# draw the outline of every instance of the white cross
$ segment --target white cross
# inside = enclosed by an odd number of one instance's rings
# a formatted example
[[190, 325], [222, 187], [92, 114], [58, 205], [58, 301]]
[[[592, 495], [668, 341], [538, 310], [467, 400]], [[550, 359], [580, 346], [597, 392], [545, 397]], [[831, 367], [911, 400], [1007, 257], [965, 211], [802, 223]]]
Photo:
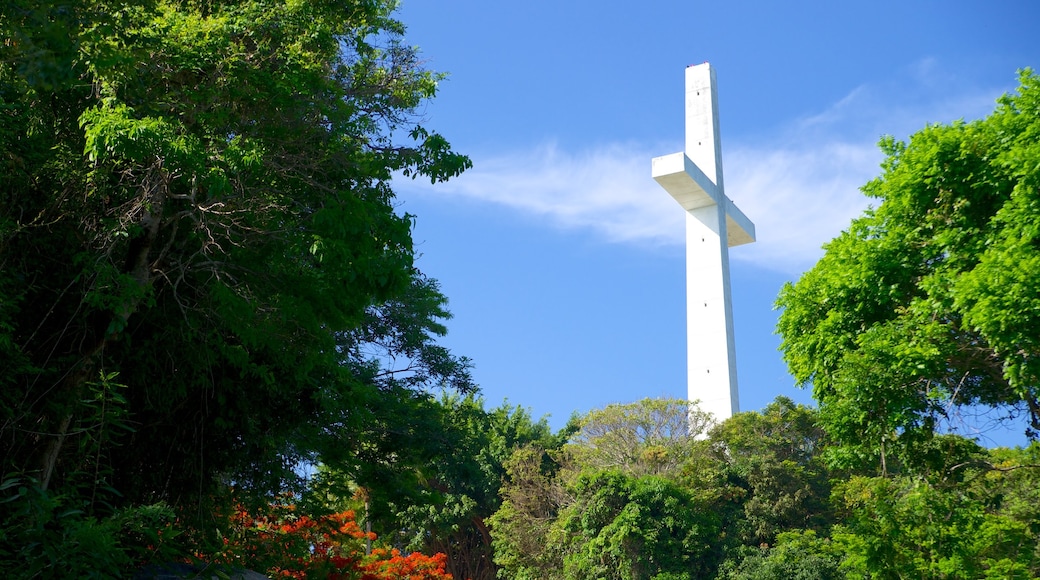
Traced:
[[739, 412], [736, 360], [730, 283], [728, 247], [756, 241], [754, 225], [725, 195], [724, 190], [715, 70], [708, 63], [687, 67], [685, 75], [686, 97], [686, 140], [684, 152], [653, 158], [652, 177], [686, 210], [688, 398], [700, 401], [700, 409], [709, 412], [720, 422]]

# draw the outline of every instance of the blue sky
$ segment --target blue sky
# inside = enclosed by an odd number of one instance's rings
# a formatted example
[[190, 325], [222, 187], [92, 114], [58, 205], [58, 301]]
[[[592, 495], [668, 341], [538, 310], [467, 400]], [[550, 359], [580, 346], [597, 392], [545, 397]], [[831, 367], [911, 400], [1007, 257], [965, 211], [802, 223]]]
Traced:
[[402, 0], [399, 17], [407, 26], [406, 42], [420, 47], [427, 68], [448, 73], [437, 97], [422, 109], [425, 126], [441, 133], [474, 161], [474, 168], [453, 182], [434, 186], [406, 180], [397, 185], [402, 211], [415, 214], [419, 269], [440, 281], [454, 315], [443, 343], [474, 361], [476, 378], [490, 408], [507, 399], [560, 428], [572, 413], [647, 397], [686, 395], [683, 211], [650, 177], [650, 158], [683, 150], [683, 76], [686, 65], [709, 61], [717, 71], [726, 193], [756, 225], [758, 242], [731, 250], [741, 409], [760, 409], [780, 394], [810, 404], [810, 392], [796, 388], [777, 350], [775, 298], [783, 283], [795, 280], [821, 256], [821, 248], [868, 205], [857, 188], [879, 173], [878, 137], [888, 133], [902, 139], [929, 123], [979, 118], [993, 111], [995, 98], [1016, 88], [1018, 68], [1040, 68], [1039, 4], [1032, 0], [853, 2], [732, 0], [728, 2], [573, 0], [506, 2], [482, 0]]

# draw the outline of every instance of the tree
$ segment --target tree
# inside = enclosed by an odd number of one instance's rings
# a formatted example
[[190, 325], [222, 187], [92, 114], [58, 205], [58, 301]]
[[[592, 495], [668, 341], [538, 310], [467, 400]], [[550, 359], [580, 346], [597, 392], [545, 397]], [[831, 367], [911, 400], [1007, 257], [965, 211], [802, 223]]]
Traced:
[[[414, 440], [392, 453], [393, 460], [374, 458], [354, 469], [345, 469], [343, 463], [321, 464], [303, 499], [315, 512], [361, 508], [373, 530], [402, 550], [446, 554], [446, 569], [455, 577], [476, 580], [496, 578], [491, 539], [487, 519], [501, 506], [500, 489], [506, 474], [506, 462], [516, 448], [531, 445], [558, 445], [545, 419], [534, 421], [526, 410], [505, 404], [485, 411], [483, 399], [476, 395], [445, 391], [419, 419]], [[364, 503], [355, 501], [363, 495]]]
[[[460, 377], [458, 364], [432, 351], [414, 351], [411, 337], [395, 344], [407, 357], [431, 363], [408, 379], [380, 382], [351, 364], [356, 344], [388, 335], [371, 319], [395, 319], [394, 304], [411, 301], [427, 323], [440, 316], [443, 297], [412, 269], [411, 216], [395, 212], [390, 178], [396, 173], [439, 180], [456, 175], [470, 164], [441, 138], [415, 123], [415, 108], [434, 94], [439, 76], [421, 69], [416, 52], [400, 42], [404, 27], [393, 18], [392, 0], [198, 2], [186, 0], [15, 2], [0, 8], [0, 334], [0, 430], [3, 442], [2, 472], [33, 474], [43, 489], [56, 485], [97, 487], [117, 483], [127, 502], [162, 499], [189, 504], [226, 482], [270, 490], [282, 488], [300, 461], [312, 460], [388, 400], [392, 411], [422, 412], [425, 398], [414, 389], [425, 381]], [[117, 376], [124, 389], [104, 389], [99, 402], [90, 386]], [[398, 423], [382, 432], [381, 449], [397, 442]], [[438, 330], [421, 321], [411, 326], [426, 337]]]
[[[450, 443], [422, 468], [423, 478], [427, 483], [422, 501], [405, 502], [395, 498], [392, 525], [404, 532], [408, 549], [445, 553], [448, 558], [448, 570], [454, 577], [472, 580], [491, 580], [497, 576], [488, 519], [502, 506], [500, 492], [506, 472], [506, 462], [515, 449], [532, 445], [554, 445], [554, 438], [545, 419], [534, 421], [525, 409], [505, 404], [485, 412], [483, 399], [472, 396], [462, 397], [449, 393], [439, 400], [446, 411], [446, 429]], [[533, 530], [524, 530], [523, 535], [531, 534]]]
[[[276, 503], [253, 512], [239, 507], [223, 517], [228, 520], [225, 535], [209, 546], [196, 546], [195, 557], [206, 564], [182, 571], [184, 577], [236, 577], [235, 570], [245, 564], [272, 577], [301, 579], [305, 578], [387, 580], [406, 578], [410, 580], [451, 580], [453, 576], [445, 572], [445, 554], [426, 555], [416, 552], [403, 556], [398, 550], [381, 546], [371, 550], [367, 547], [377, 539], [373, 533], [363, 531], [356, 521], [354, 512], [349, 510], [315, 517], [300, 513], [295, 506]], [[171, 569], [167, 574], [156, 574], [157, 578], [176, 577]]]
[[686, 400], [646, 399], [634, 403], [610, 406], [573, 419], [567, 443], [555, 450], [533, 445], [519, 448], [506, 463], [506, 480], [502, 487], [503, 504], [491, 519], [495, 558], [501, 577], [521, 579], [548, 578], [588, 578], [675, 579], [708, 577], [722, 558], [723, 544], [721, 505], [729, 501], [726, 494], [689, 485], [692, 471], [703, 462], [720, 463], [708, 454], [708, 443], [695, 439], [708, 423], [707, 416]]
[[563, 578], [563, 553], [551, 543], [550, 538], [561, 510], [571, 501], [559, 477], [559, 464], [551, 457], [557, 449], [546, 449], [536, 444], [528, 444], [515, 450], [504, 463], [505, 477], [500, 491], [502, 503], [489, 520], [494, 551], [494, 560], [500, 571], [500, 577], [518, 580], [548, 580]]
[[938, 485], [918, 476], [881, 477], [869, 478], [857, 476], [842, 484], [836, 491], [839, 501], [848, 512], [842, 524], [835, 527], [832, 537], [840, 550], [847, 554], [843, 566], [851, 576], [869, 578], [1034, 578], [1037, 572], [1036, 535], [1029, 524], [996, 512], [986, 505], [989, 498], [979, 496], [960, 485]]
[[778, 534], [776, 546], [752, 548], [752, 552], [741, 560], [739, 564], [733, 567], [726, 567], [718, 577], [728, 580], [838, 580], [843, 577], [840, 567], [843, 557], [827, 538], [819, 538], [813, 530], [783, 532]]
[[670, 475], [674, 477], [687, 459], [693, 454], [695, 437], [703, 432], [710, 422], [707, 414], [699, 410], [696, 405], [682, 399], [644, 399], [631, 404], [614, 404], [590, 412], [578, 421], [578, 429], [566, 447], [570, 460], [581, 469], [617, 470], [634, 475]]
[[601, 471], [581, 474], [571, 488], [575, 501], [561, 515], [555, 537], [564, 550], [564, 577], [570, 579], [598, 578], [624, 580], [677, 580], [712, 577], [721, 557], [720, 542], [721, 520], [708, 505], [697, 500], [691, 493], [674, 482], [659, 476], [634, 477], [615, 471]]
[[823, 454], [829, 441], [818, 421], [816, 410], [795, 403], [786, 397], [779, 397], [760, 412], [753, 411], [738, 413], [710, 430], [710, 440], [720, 463], [725, 463], [748, 491], [742, 502], [743, 515], [735, 525], [743, 531], [738, 534], [744, 543], [755, 546], [773, 544], [777, 534], [786, 530], [803, 529], [825, 533], [834, 519], [829, 503], [832, 473], [825, 466]]
[[955, 421], [956, 409], [978, 405], [1002, 408], [1004, 414], [1025, 414], [1035, 435], [1040, 425], [1040, 287], [1034, 272], [1040, 263], [1040, 187], [1040, 78], [1029, 70], [1021, 72], [1018, 93], [1002, 97], [995, 112], [983, 120], [925, 127], [905, 143], [886, 137], [879, 144], [886, 155], [882, 175], [862, 188], [865, 194], [880, 201], [826, 246], [825, 256], [796, 283], [784, 286], [777, 301], [782, 353], [797, 382], [813, 387], [823, 423], [844, 448], [847, 463], [875, 459], [884, 473], [891, 454], [927, 439], [943, 421]]

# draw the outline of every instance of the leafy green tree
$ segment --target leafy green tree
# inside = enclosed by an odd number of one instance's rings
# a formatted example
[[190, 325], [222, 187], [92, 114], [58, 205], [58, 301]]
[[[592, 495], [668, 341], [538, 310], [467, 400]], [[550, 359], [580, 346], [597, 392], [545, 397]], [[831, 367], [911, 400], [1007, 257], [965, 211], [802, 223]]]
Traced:
[[[721, 559], [724, 546], [720, 505], [729, 501], [729, 495], [716, 489], [698, 489], [690, 485], [692, 465], [720, 463], [709, 454], [707, 442], [695, 439], [708, 423], [706, 416], [685, 400], [646, 399], [630, 404], [609, 406], [572, 420], [569, 441], [555, 452], [536, 445], [519, 448], [506, 463], [507, 478], [502, 488], [503, 505], [491, 519], [496, 562], [500, 567], [499, 577], [517, 579], [552, 578], [708, 578]], [[698, 469], [699, 481], [716, 481]]]
[[571, 488], [575, 500], [561, 515], [557, 529], [550, 537], [562, 543], [564, 553], [564, 577], [570, 579], [596, 578], [626, 580], [671, 579], [675, 580], [712, 577], [721, 555], [720, 542], [721, 519], [710, 508], [674, 482], [658, 476], [633, 477], [616, 471], [602, 471], [582, 474]]
[[[488, 519], [501, 505], [500, 488], [506, 475], [506, 462], [516, 448], [531, 445], [552, 445], [555, 440], [545, 419], [534, 421], [526, 410], [504, 404], [489, 411], [484, 409], [484, 400], [476, 395], [447, 391], [418, 419], [427, 419], [417, 426], [417, 436], [411, 445], [381, 460], [376, 457], [352, 470], [339, 466], [321, 465], [305, 496], [314, 511], [353, 509], [365, 514], [377, 534], [404, 550], [447, 554], [447, 571], [456, 577], [478, 580], [496, 577]], [[382, 472], [385, 477], [377, 479], [372, 475]]]
[[499, 577], [515, 580], [550, 580], [563, 578], [563, 552], [549, 540], [562, 509], [571, 501], [559, 475], [560, 465], [550, 456], [557, 454], [537, 444], [530, 444], [517, 448], [504, 463], [505, 477], [500, 493], [503, 502], [489, 520], [494, 551], [494, 560], [498, 568]]
[[[1036, 483], [1040, 474], [1040, 443], [1034, 442], [1028, 447], [1012, 449], [1002, 448], [990, 450], [984, 464], [977, 462], [959, 464], [959, 469], [965, 470], [964, 480], [978, 495], [989, 499], [991, 509], [1026, 525], [1034, 536], [1040, 537], [1040, 486]], [[1040, 541], [1037, 545], [1037, 562], [1040, 563]]]
[[779, 397], [763, 410], [739, 413], [710, 430], [710, 440], [720, 462], [727, 464], [746, 491], [741, 503], [743, 515], [735, 522], [741, 542], [755, 546], [773, 543], [777, 533], [794, 529], [807, 529], [826, 533], [833, 516], [829, 501], [831, 472], [825, 466], [823, 453], [829, 441], [819, 423], [816, 410], [795, 403], [786, 397]]
[[424, 467], [424, 478], [428, 483], [425, 501], [406, 504], [398, 501], [394, 520], [398, 528], [410, 531], [408, 549], [419, 549], [429, 553], [439, 552], [448, 555], [448, 570], [454, 577], [472, 580], [489, 580], [495, 578], [497, 570], [493, 561], [492, 540], [487, 520], [501, 507], [500, 489], [506, 474], [506, 461], [516, 448], [531, 445], [552, 445], [553, 436], [546, 420], [534, 421], [525, 409], [504, 404], [489, 411], [484, 410], [482, 399], [473, 397], [445, 396], [440, 402], [447, 409], [450, 445]]
[[864, 194], [880, 201], [827, 246], [825, 256], [795, 284], [785, 285], [777, 301], [783, 355], [798, 383], [812, 386], [828, 431], [844, 445], [842, 460], [851, 465], [873, 460], [884, 473], [893, 454], [927, 439], [943, 421], [953, 421], [956, 408], [987, 405], [1027, 416], [1033, 435], [1040, 427], [1040, 333], [1040, 287], [1034, 274], [1040, 261], [1036, 241], [1040, 227], [1040, 162], [1040, 78], [1029, 70], [1021, 72], [1018, 92], [1001, 98], [997, 109], [985, 120], [928, 126], [903, 143], [887, 137], [880, 142], [886, 157], [882, 175], [863, 187]]
[[995, 512], [987, 504], [987, 498], [972, 493], [961, 485], [946, 486], [932, 483], [920, 476], [877, 477], [873, 478], [855, 476], [835, 490], [848, 513], [841, 525], [835, 527], [831, 538], [847, 555], [843, 565], [851, 576], [869, 578], [1035, 578], [1037, 536], [1025, 523]]
[[644, 399], [634, 403], [609, 405], [602, 409], [593, 410], [577, 421], [578, 429], [566, 447], [568, 459], [581, 469], [617, 470], [634, 475], [677, 475], [681, 467], [695, 452], [695, 437], [703, 433], [709, 424], [709, 417], [688, 401], [680, 399]]
[[[390, 178], [397, 172], [441, 181], [469, 166], [441, 137], [416, 124], [415, 109], [435, 92], [439, 76], [421, 68], [415, 51], [400, 42], [405, 27], [394, 19], [392, 0], [306, 1], [259, 0], [202, 2], [174, 0], [15, 2], [0, 7], [0, 227], [0, 422], [3, 472], [36, 476], [41, 487], [115, 485], [129, 502], [161, 499], [190, 504], [227, 482], [260, 490], [282, 489], [298, 465], [349, 440], [355, 466], [368, 454], [407, 449], [431, 406], [416, 388], [434, 381], [466, 381], [465, 362], [428, 348], [444, 297], [412, 267], [411, 217], [395, 212]], [[365, 364], [356, 349], [383, 342], [397, 355], [419, 362], [405, 373]], [[125, 389], [108, 391], [100, 403], [91, 403], [90, 384], [115, 373]], [[116, 440], [99, 432], [126, 426]], [[401, 327], [405, 314], [418, 317]]]
[[159, 504], [122, 509], [100, 518], [86, 514], [84, 499], [74, 495], [41, 490], [25, 478], [15, 476], [0, 482], [0, 490], [4, 495], [3, 527], [0, 531], [0, 573], [4, 578], [25, 579], [64, 577], [87, 578], [126, 578], [143, 564], [167, 562], [186, 553], [179, 537], [180, 531], [174, 526], [175, 514], [169, 507]]
[[750, 548], [751, 552], [741, 559], [737, 566], [725, 566], [718, 577], [727, 580], [838, 580], [846, 576], [840, 567], [844, 557], [828, 538], [819, 538], [813, 530], [785, 531], [778, 534], [776, 545], [769, 547]]

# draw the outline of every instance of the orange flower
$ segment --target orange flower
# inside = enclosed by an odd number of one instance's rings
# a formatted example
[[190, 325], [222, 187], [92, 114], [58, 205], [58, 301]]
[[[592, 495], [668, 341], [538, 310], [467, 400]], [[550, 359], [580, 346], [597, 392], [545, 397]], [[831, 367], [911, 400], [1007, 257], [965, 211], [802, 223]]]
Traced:
[[217, 563], [244, 565], [278, 577], [293, 578], [321, 577], [337, 580], [357, 579], [366, 580], [451, 580], [445, 569], [447, 558], [443, 553], [431, 556], [415, 553], [404, 556], [397, 550], [377, 549], [365, 556], [365, 540], [376, 540], [376, 535], [362, 530], [356, 521], [354, 511], [349, 510], [316, 518], [297, 513], [295, 505], [272, 503], [263, 513], [251, 514], [239, 504], [227, 518], [228, 529], [223, 538], [223, 548], [217, 553], [195, 555], [201, 559]]

